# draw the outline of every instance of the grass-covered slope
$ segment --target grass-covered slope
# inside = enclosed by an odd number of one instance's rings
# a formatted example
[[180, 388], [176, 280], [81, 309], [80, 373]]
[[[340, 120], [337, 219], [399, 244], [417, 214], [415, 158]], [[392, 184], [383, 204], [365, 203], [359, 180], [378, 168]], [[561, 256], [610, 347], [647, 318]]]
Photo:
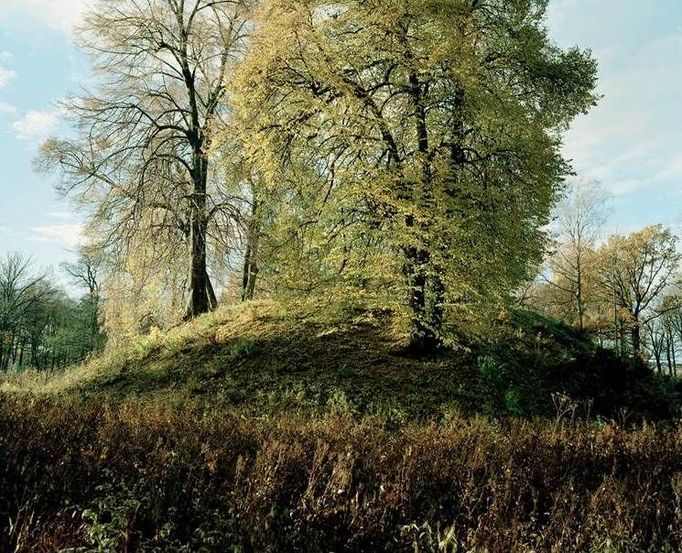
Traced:
[[675, 406], [673, 390], [641, 368], [624, 363], [571, 329], [528, 312], [515, 312], [500, 320], [485, 342], [470, 340], [455, 351], [445, 351], [429, 359], [415, 359], [406, 354], [405, 320], [389, 310], [332, 307], [315, 303], [284, 306], [274, 302], [257, 302], [223, 309], [165, 333], [156, 332], [116, 348], [82, 366], [54, 375], [22, 375], [6, 379], [0, 390], [118, 403], [137, 398], [167, 403], [208, 402], [215, 408], [235, 409], [246, 415], [317, 413], [341, 410], [355, 415], [389, 414], [398, 420], [448, 417], [456, 412], [498, 415], [554, 415], [558, 393], [564, 395], [573, 407], [614, 418], [624, 408], [628, 413], [657, 419], [671, 414]]
[[124, 347], [113, 349], [102, 357], [62, 374], [44, 376], [27, 374], [8, 379], [3, 386], [5, 391], [28, 392], [73, 398], [95, 398], [115, 403], [136, 398], [166, 402], [205, 401], [216, 407], [234, 408], [249, 414], [300, 411], [325, 411], [338, 408], [363, 412], [396, 408], [415, 415], [436, 413], [466, 398], [468, 393], [461, 354], [447, 354], [432, 360], [415, 360], [402, 354], [406, 345], [400, 320], [385, 310], [331, 310], [312, 304], [285, 307], [273, 302], [256, 302], [247, 305], [223, 309], [163, 334], [155, 332]]

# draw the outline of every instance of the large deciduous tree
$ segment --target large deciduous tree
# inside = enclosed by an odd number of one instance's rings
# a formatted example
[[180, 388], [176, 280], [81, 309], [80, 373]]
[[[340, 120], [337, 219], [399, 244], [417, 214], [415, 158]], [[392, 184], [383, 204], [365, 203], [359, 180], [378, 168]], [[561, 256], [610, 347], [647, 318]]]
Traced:
[[301, 181], [282, 195], [293, 209], [304, 209], [300, 227], [324, 226], [350, 251], [348, 226], [362, 227], [357, 236], [380, 235], [383, 248], [397, 259], [412, 317], [412, 346], [420, 353], [441, 344], [447, 311], [474, 305], [480, 298], [498, 297], [514, 287], [541, 258], [545, 242], [542, 226], [547, 224], [551, 207], [569, 167], [560, 155], [561, 133], [575, 116], [593, 106], [596, 66], [589, 53], [577, 49], [561, 50], [552, 43], [543, 22], [547, 0], [263, 0], [249, 57], [243, 66], [238, 89], [248, 150], [283, 188], [288, 183], [287, 173], [304, 167], [315, 186], [301, 191]]
[[93, 209], [91, 223], [93, 234], [124, 257], [132, 245], [144, 241], [153, 244], [156, 252], [170, 261], [189, 260], [187, 318], [206, 312], [217, 303], [207, 268], [208, 237], [226, 232], [236, 213], [228, 195], [213, 172], [209, 153], [213, 129], [222, 122], [229, 110], [223, 100], [226, 79], [242, 51], [247, 21], [247, 0], [107, 0], [96, 3], [79, 32], [81, 44], [91, 57], [94, 74], [93, 88], [64, 106], [75, 127], [76, 139], [47, 141], [41, 156], [48, 166], [58, 165], [65, 175], [62, 189]]

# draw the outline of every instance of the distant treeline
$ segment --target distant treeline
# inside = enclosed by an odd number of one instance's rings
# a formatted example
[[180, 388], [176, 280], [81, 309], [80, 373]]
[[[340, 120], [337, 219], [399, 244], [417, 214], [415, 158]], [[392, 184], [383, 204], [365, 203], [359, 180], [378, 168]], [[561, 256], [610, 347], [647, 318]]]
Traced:
[[614, 234], [604, 237], [608, 197], [595, 182], [575, 180], [557, 212], [554, 249], [540, 270], [540, 274], [521, 294], [522, 302], [535, 310], [572, 325], [590, 335], [603, 346], [614, 350], [623, 357], [634, 356], [646, 361], [659, 372], [665, 371], [672, 375], [676, 374], [682, 348], [682, 275], [680, 271], [682, 256], [678, 248], [679, 240], [667, 227], [652, 225], [626, 235]]
[[94, 351], [100, 350], [104, 346], [105, 338], [99, 326], [100, 297], [97, 279], [97, 262], [83, 254], [77, 263], [64, 265], [63, 269], [74, 282], [84, 286], [86, 291], [79, 299], [75, 299], [45, 274], [37, 273], [29, 258], [16, 254], [10, 254], [0, 259], [0, 370], [6, 372], [30, 367], [39, 370], [53, 370], [82, 360]]

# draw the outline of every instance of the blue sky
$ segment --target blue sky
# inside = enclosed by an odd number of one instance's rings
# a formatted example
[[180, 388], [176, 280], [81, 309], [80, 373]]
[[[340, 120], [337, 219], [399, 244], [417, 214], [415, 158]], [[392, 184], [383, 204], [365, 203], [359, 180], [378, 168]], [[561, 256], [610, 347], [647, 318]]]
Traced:
[[[609, 231], [630, 232], [648, 224], [663, 223], [682, 230], [682, 10], [681, 0], [632, 1], [614, 0], [551, 0], [548, 24], [556, 41], [563, 46], [578, 45], [592, 49], [600, 64], [600, 91], [604, 96], [597, 108], [577, 121], [566, 136], [565, 152], [581, 177], [599, 180], [612, 196]], [[76, 91], [87, 74], [86, 64], [72, 43], [71, 26], [79, 21], [86, 0], [0, 0], [0, 201], [0, 256], [9, 251], [28, 252], [41, 266], [54, 266], [71, 257], [79, 242], [80, 218], [53, 190], [54, 178], [34, 175], [31, 162], [41, 141], [49, 135], [67, 132], [56, 103]]]
[[671, 226], [679, 234], [682, 221], [682, 46], [682, 2], [678, 0], [635, 1], [631, 0], [552, 0], [550, 4], [549, 26], [556, 41], [563, 46], [578, 45], [591, 48], [600, 65], [599, 93], [605, 95], [593, 112], [577, 120], [566, 137], [565, 152], [579, 174], [600, 181], [612, 195], [612, 209], [608, 231], [630, 232], [648, 224], [661, 223]]
[[80, 80], [87, 75], [87, 66], [72, 44], [71, 26], [79, 20], [84, 1], [80, 0], [0, 0], [0, 168], [0, 256], [12, 251], [20, 251], [32, 255], [37, 263], [43, 267], [59, 265], [62, 261], [72, 258], [79, 242], [80, 220], [65, 201], [59, 199], [53, 189], [54, 179], [36, 176], [31, 168], [39, 143], [50, 135], [65, 132], [65, 126], [60, 120], [57, 102], [78, 90]]

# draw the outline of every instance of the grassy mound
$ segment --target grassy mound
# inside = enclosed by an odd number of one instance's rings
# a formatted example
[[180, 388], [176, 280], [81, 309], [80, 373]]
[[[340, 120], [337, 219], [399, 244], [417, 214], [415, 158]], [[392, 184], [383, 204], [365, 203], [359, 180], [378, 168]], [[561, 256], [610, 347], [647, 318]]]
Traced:
[[456, 351], [445, 351], [431, 359], [414, 359], [405, 355], [407, 335], [404, 319], [388, 310], [349, 307], [336, 309], [312, 303], [284, 307], [274, 302], [259, 302], [226, 308], [164, 334], [156, 332], [72, 370], [54, 375], [22, 375], [5, 380], [0, 391], [23, 391], [115, 403], [136, 397], [178, 405], [191, 401], [205, 401], [215, 408], [234, 408], [244, 415], [313, 414], [341, 411], [361, 416], [388, 413], [400, 422], [420, 418], [444, 419], [455, 413], [483, 413], [491, 415], [555, 415], [558, 409], [581, 410], [614, 418], [625, 409], [629, 415], [650, 418], [668, 417], [677, 408], [675, 391], [640, 366], [624, 363], [571, 329], [528, 312], [517, 312], [501, 321], [486, 342], [472, 342]]

